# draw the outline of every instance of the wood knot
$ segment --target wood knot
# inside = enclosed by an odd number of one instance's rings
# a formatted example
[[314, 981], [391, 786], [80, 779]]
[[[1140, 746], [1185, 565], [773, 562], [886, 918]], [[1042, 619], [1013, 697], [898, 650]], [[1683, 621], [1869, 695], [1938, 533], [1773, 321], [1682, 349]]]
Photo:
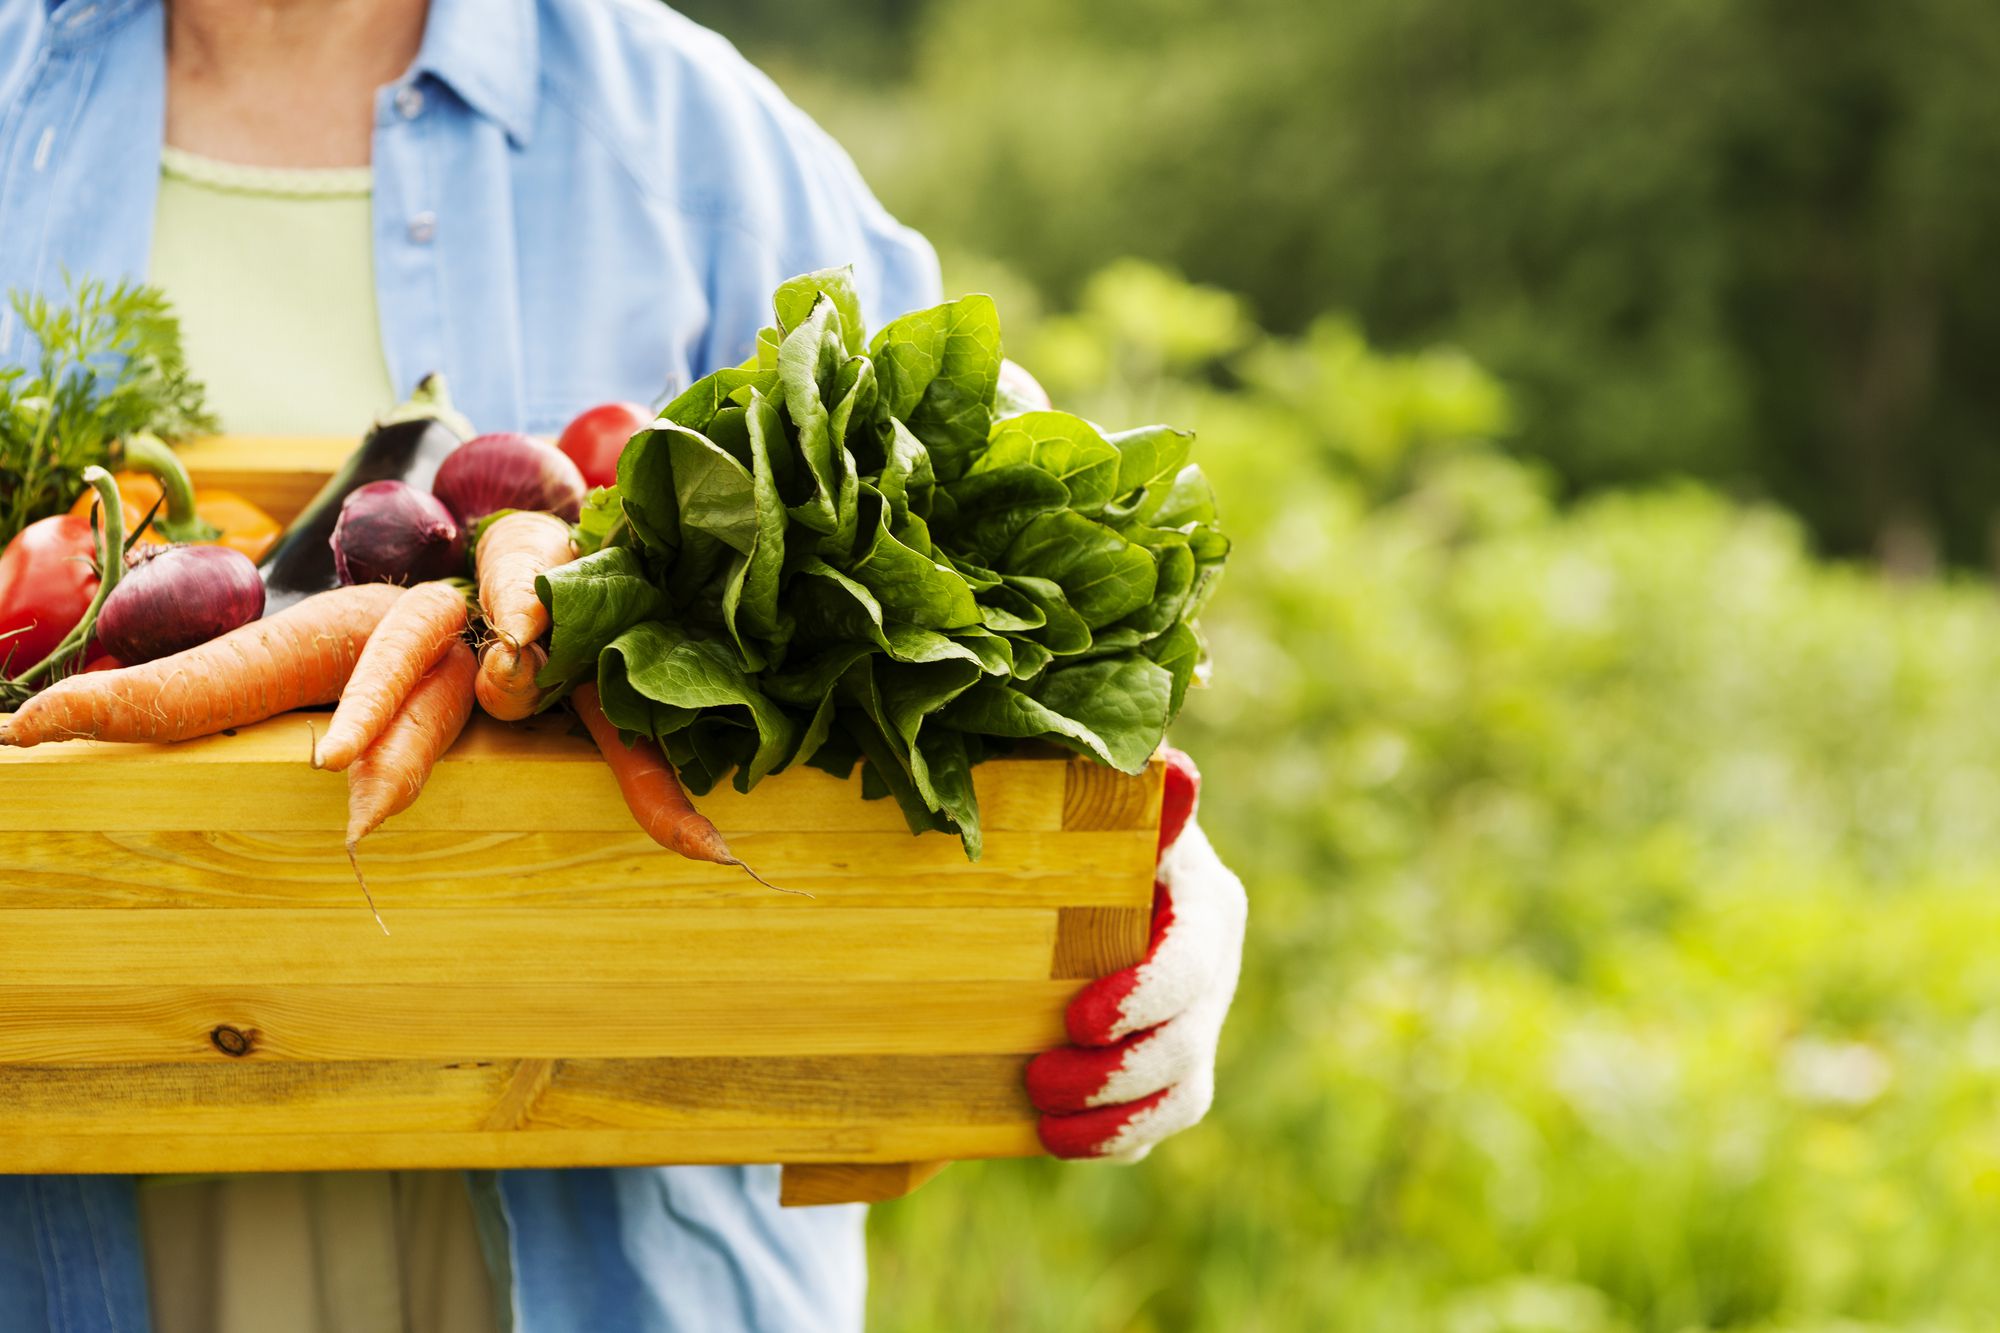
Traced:
[[255, 1029], [245, 1031], [228, 1024], [221, 1024], [212, 1029], [209, 1035], [213, 1045], [222, 1053], [233, 1058], [247, 1055], [252, 1052], [258, 1034]]

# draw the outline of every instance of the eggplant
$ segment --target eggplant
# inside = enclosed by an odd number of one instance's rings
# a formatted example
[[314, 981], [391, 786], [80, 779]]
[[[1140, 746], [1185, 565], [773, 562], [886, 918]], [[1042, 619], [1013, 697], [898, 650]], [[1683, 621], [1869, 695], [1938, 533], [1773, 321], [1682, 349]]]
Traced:
[[268, 617], [313, 594], [340, 586], [331, 540], [344, 501], [352, 492], [373, 481], [398, 480], [428, 492], [443, 459], [474, 435], [470, 423], [451, 406], [443, 377], [435, 372], [420, 380], [409, 401], [380, 418], [340, 469], [315, 496], [259, 564], [266, 592], [264, 615]]

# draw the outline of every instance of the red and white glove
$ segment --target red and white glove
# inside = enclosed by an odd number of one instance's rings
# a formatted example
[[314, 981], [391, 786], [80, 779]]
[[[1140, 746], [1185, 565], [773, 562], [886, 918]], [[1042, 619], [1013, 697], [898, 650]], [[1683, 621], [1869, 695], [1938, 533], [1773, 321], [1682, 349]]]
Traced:
[[1197, 1123], [1211, 1106], [1219, 1035], [1238, 980], [1248, 902], [1241, 881], [1221, 863], [1193, 818], [1200, 777], [1188, 755], [1169, 749], [1150, 947], [1142, 963], [1092, 982], [1069, 1004], [1066, 1027], [1073, 1045], [1040, 1054], [1030, 1062], [1025, 1080], [1031, 1101], [1041, 1113], [1038, 1136], [1055, 1157], [1137, 1161], [1160, 1141]]

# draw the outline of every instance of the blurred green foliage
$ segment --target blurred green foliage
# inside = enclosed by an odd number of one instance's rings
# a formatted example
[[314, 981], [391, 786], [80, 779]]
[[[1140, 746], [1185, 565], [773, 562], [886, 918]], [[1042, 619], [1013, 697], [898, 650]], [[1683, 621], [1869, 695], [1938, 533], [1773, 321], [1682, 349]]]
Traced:
[[1176, 733], [1208, 772], [1203, 821], [1252, 891], [1251, 936], [1210, 1120], [1132, 1170], [1029, 1162], [964, 1165], [873, 1217], [873, 1327], [885, 1330], [1543, 1333], [1944, 1333], [2000, 1323], [2000, 781], [2000, 723], [1984, 692], [2000, 674], [2000, 606], [1985, 583], [1891, 578], [1813, 552], [1921, 549], [1933, 535], [1962, 563], [1988, 560], [2000, 413], [1999, 8], [1966, 0], [1662, 0], [1658, 3], [1219, 0], [872, 0], [866, 7], [695, 0], [686, 8], [738, 39], [843, 139], [888, 203], [947, 250], [950, 288], [994, 291], [1018, 356], [1068, 405], [1112, 424], [1189, 423], [1239, 545], [1205, 624], [1217, 663]]
[[[1455, 352], [1383, 355], [1338, 320], [1283, 339], [1260, 334], [1234, 299], [1125, 262], [1086, 282], [1078, 312], [1044, 317], [1011, 347], [1064, 400], [1107, 422], [1188, 422], [1239, 545], [1206, 620], [1216, 685], [1192, 698], [1176, 737], [1205, 767], [1204, 823], [1252, 889], [1252, 934], [1210, 1120], [1132, 1169], [1034, 1162], [963, 1165], [874, 1217], [874, 1327], [880, 1330], [1441, 1330], [1445, 1333], [1817, 1333], [1990, 1327], [2000, 1288], [1983, 1256], [2000, 1242], [2000, 716], [1983, 706], [2000, 669], [2000, 606], [1976, 583], [1900, 583], [1814, 560], [1796, 521], [1685, 485], [1557, 507], [1548, 475], [1491, 447], [1508, 409], [1497, 383]], [[1005, 291], [1004, 274], [951, 278]]]
[[2000, 417], [2000, 177], [1999, 6], [1977, 0], [1653, 0], [1525, 0], [1504, 6], [1456, 0], [1130, 0], [1116, 5], [1057, 0], [693, 0], [682, 7], [738, 39], [841, 136], [891, 207], [934, 235], [1001, 258], [1066, 298], [1109, 257], [1132, 252], [1247, 295], [1263, 323], [1296, 331], [1330, 308], [1348, 311], [1392, 347], [1451, 340], [1513, 385], [1521, 425], [1509, 446], [1548, 460], [1567, 488], [1686, 473], [1786, 503], [1836, 550], [1921, 546], [1934, 531], [1958, 561], [1987, 562], [2000, 477], [1993, 422]]

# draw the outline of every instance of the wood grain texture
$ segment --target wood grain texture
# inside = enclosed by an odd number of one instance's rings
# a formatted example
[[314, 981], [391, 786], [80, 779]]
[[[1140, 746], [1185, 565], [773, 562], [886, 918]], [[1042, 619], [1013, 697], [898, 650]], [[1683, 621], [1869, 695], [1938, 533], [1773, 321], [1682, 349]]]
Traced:
[[820, 1164], [794, 1164], [785, 1166], [781, 1174], [780, 1203], [787, 1208], [847, 1203], [878, 1203], [901, 1197], [937, 1175], [950, 1162], [939, 1160], [918, 1162]]
[[[226, 1058], [265, 1061], [332, 1061], [380, 1058], [450, 1061], [478, 1058], [954, 1053], [1027, 1055], [1063, 1041], [1063, 1008], [1076, 989], [1074, 981], [862, 983], [836, 981], [726, 984], [684, 981], [643, 985], [131, 985], [0, 986], [0, 1065], [214, 1063]], [[245, 1035], [242, 1053], [225, 1055], [214, 1034], [224, 1027]]]
[[223, 978], [245, 985], [446, 984], [503, 986], [708, 980], [733, 982], [1026, 980], [1048, 978], [1057, 914], [1049, 909], [953, 909], [824, 908], [802, 899], [789, 913], [722, 907], [552, 910], [548, 912], [492, 914], [462, 909], [406, 909], [384, 918], [392, 933], [383, 935], [358, 897], [351, 909], [218, 909], [193, 912], [0, 909], [0, 976], [9, 984], [50, 988], [118, 983], [195, 985]]
[[221, 436], [188, 441], [176, 449], [198, 488], [233, 490], [283, 524], [290, 523], [359, 444], [359, 437], [293, 437]]
[[1150, 940], [1151, 907], [1085, 907], [1060, 908], [1051, 976], [1064, 979], [1093, 979], [1130, 965], [1142, 958]]
[[[1159, 830], [1163, 786], [1154, 774], [1152, 780], [1134, 778], [1080, 756], [1071, 756], [1066, 766], [1061, 825], [1067, 831], [1104, 830]], [[1151, 769], [1159, 769], [1156, 760]]]
[[[968, 862], [956, 839], [899, 832], [735, 833], [731, 845], [769, 881], [813, 896], [818, 905], [848, 907], [1045, 907], [1130, 904], [1151, 871], [1152, 831], [1077, 833], [1021, 832], [989, 834], [981, 862]], [[797, 912], [803, 900], [770, 890], [739, 870], [667, 854], [636, 829], [579, 837], [559, 832], [505, 833], [397, 829], [393, 823], [362, 845], [363, 865], [376, 902], [387, 913], [417, 907], [476, 906], [488, 912], [546, 911], [561, 908], [716, 905]], [[6, 907], [63, 909], [166, 908], [354, 907], [357, 890], [338, 830], [310, 831], [51, 832], [28, 837], [0, 836], [0, 878]]]
[[918, 1124], [822, 1126], [719, 1125], [658, 1130], [577, 1130], [294, 1134], [153, 1134], [114, 1136], [89, 1133], [18, 1135], [0, 1129], [0, 1157], [8, 1171], [32, 1174], [121, 1173], [155, 1174], [388, 1169], [515, 1169], [541, 1167], [678, 1165], [691, 1164], [899, 1162], [915, 1156], [952, 1160], [1034, 1156], [1042, 1152], [1032, 1120], [1003, 1124]]
[[[346, 790], [342, 775], [310, 768], [313, 718], [291, 713], [225, 734], [168, 745], [132, 745], [73, 740], [20, 750], [0, 748], [0, 832], [98, 831], [114, 810], [119, 831], [323, 831], [344, 827]], [[418, 801], [388, 828], [483, 832], [630, 833], [632, 824], [601, 755], [559, 714], [511, 725], [478, 716], [438, 764]], [[748, 795], [725, 786], [696, 800], [722, 832], [908, 832], [894, 801], [863, 801], [858, 775], [845, 780], [803, 766], [768, 778]], [[1039, 758], [1006, 758], [979, 765], [974, 778], [984, 826], [991, 832], [1062, 829], [1066, 765]]]
[[111, 1137], [149, 1133], [327, 1134], [364, 1128], [369, 1133], [699, 1128], [711, 1124], [833, 1127], [935, 1122], [995, 1125], [1027, 1114], [1016, 1061], [1007, 1057], [853, 1056], [762, 1059], [731, 1057], [677, 1060], [480, 1062], [444, 1065], [404, 1060], [171, 1066], [101, 1066], [87, 1070], [12, 1065], [0, 1072], [9, 1105], [7, 1134], [60, 1133], [84, 1129]]

